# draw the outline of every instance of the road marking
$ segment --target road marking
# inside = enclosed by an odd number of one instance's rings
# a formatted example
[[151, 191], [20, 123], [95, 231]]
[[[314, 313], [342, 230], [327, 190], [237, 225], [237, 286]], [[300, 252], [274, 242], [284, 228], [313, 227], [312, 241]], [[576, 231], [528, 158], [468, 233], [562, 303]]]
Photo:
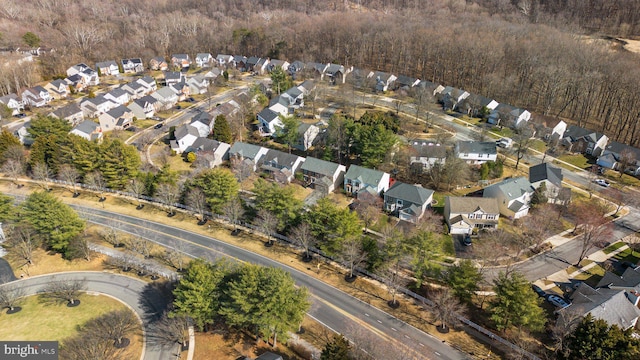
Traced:
[[364, 313], [365, 316], [369, 317], [371, 316], [367, 313]]
[[391, 329], [394, 331], [396, 331], [398, 330], [392, 327]]
[[381, 324], [382, 324], [382, 321], [378, 320], [376, 321]]
[[426, 346], [422, 343], [419, 343], [420, 346], [424, 347]]
[[404, 337], [408, 339], [410, 339], [410, 337], [408, 335], [404, 334]]
[[435, 355], [440, 356], [442, 355], [440, 353], [436, 351], [437, 352], [434, 352]]

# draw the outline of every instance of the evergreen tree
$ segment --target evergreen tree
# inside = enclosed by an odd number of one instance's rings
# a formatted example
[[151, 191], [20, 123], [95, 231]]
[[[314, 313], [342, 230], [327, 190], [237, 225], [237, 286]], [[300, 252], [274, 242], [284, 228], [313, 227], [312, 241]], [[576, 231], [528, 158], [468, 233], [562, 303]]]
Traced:
[[327, 253], [333, 255], [339, 254], [342, 250], [343, 246], [343, 242], [347, 239], [359, 236], [362, 232], [362, 224], [356, 212], [351, 211], [347, 208], [339, 208], [329, 198], [322, 198], [310, 210], [306, 216], [306, 220], [309, 224], [313, 235], [318, 239], [318, 243], [321, 249]]
[[445, 281], [451, 288], [458, 299], [464, 302], [470, 302], [472, 297], [479, 288], [479, 283], [482, 279], [482, 275], [471, 260], [466, 259], [457, 264], [450, 267], [446, 276], [445, 277]]
[[30, 126], [27, 130], [33, 140], [36, 141], [40, 136], [49, 135], [58, 135], [62, 137], [68, 134], [72, 129], [72, 125], [66, 120], [52, 117], [48, 116], [38, 115], [30, 121]]
[[239, 187], [237, 180], [234, 175], [230, 170], [222, 168], [217, 168], [204, 171], [195, 178], [192, 185], [200, 188], [206, 196], [207, 202], [214, 213], [221, 213], [222, 209], [226, 203], [237, 196]]
[[15, 211], [15, 207], [14, 203], [15, 199], [13, 197], [0, 193], [0, 222], [5, 223], [10, 220], [14, 218]]
[[339, 334], [340, 335], [334, 335], [331, 341], [326, 344], [322, 351], [320, 359], [323, 360], [345, 360], [349, 359], [350, 343], [343, 335]]
[[548, 201], [546, 194], [547, 189], [546, 188], [546, 183], [542, 182], [540, 185], [534, 192], [531, 199], [531, 204], [534, 206], [542, 204], [546, 204]]
[[611, 359], [630, 360], [640, 358], [640, 342], [636, 338], [632, 336], [633, 329], [622, 330], [616, 325], [609, 326], [603, 319], [594, 319], [591, 314], [588, 314], [571, 334], [565, 340], [559, 355], [559, 359], [573, 360], [592, 359]]
[[127, 145], [118, 139], [108, 141], [104, 141], [100, 148], [100, 152], [102, 157], [101, 171], [108, 187], [115, 189], [124, 189], [128, 182], [137, 175], [141, 162], [139, 154], [133, 145]]
[[39, 47], [41, 40], [37, 35], [31, 32], [26, 32], [22, 37], [23, 42], [27, 45], [33, 48], [35, 48]]
[[233, 142], [233, 136], [229, 124], [224, 115], [220, 114], [215, 119], [213, 130], [213, 139], [222, 142], [230, 144]]
[[291, 148], [296, 142], [298, 138], [298, 130], [300, 123], [299, 119], [295, 116], [291, 116], [285, 117], [281, 116], [281, 120], [284, 126], [278, 129], [276, 133], [276, 138], [283, 143], [287, 145], [289, 153], [291, 152]]
[[491, 310], [491, 318], [496, 324], [496, 329], [501, 330], [507, 329], [513, 326], [520, 326], [535, 331], [541, 330], [547, 321], [543, 310], [540, 305], [542, 300], [534, 293], [528, 281], [520, 274], [516, 272], [507, 275], [502, 271], [498, 278], [494, 280], [494, 290], [496, 295], [490, 306]]
[[292, 185], [282, 186], [276, 183], [266, 181], [262, 179], [258, 179], [254, 185], [254, 193], [256, 194], [255, 205], [257, 210], [263, 209], [272, 212], [278, 219], [278, 225], [277, 229], [281, 231], [294, 222], [300, 214], [303, 205], [302, 202], [294, 197], [294, 189]]
[[0, 162], [4, 162], [4, 154], [7, 149], [12, 146], [20, 146], [22, 145], [17, 137], [12, 134], [7, 128], [3, 128], [0, 134]]
[[34, 192], [27, 197], [25, 201], [21, 204], [19, 216], [21, 220], [31, 225], [44, 240], [48, 247], [55, 251], [63, 253], [65, 252], [70, 241], [84, 229], [85, 223], [72, 208], [60, 201], [48, 192]]

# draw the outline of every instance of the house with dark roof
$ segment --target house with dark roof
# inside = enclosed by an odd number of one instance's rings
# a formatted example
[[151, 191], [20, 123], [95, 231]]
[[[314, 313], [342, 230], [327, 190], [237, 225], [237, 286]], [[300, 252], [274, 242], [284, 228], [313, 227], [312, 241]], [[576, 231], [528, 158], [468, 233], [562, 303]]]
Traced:
[[194, 143], [199, 137], [198, 129], [195, 127], [188, 124], [184, 124], [184, 125], [177, 127], [174, 132], [175, 140], [171, 140], [170, 143], [171, 149], [178, 154], [182, 154], [187, 148], [191, 147]]
[[603, 134], [573, 125], [569, 125], [563, 135], [561, 143], [568, 151], [576, 153], [584, 153], [596, 157], [600, 156], [607, 146], [608, 141], [608, 137]]
[[282, 121], [279, 116], [279, 114], [273, 111], [269, 108], [265, 108], [257, 114], [257, 119], [259, 122], [259, 131], [262, 136], [272, 136], [280, 129], [284, 128], [284, 125]]
[[141, 78], [136, 80], [136, 82], [143, 86], [147, 89], [145, 93], [145, 94], [149, 94], [157, 90], [157, 85], [156, 81], [153, 77], [147, 76], [145, 76]]
[[252, 165], [253, 171], [256, 171], [258, 163], [260, 163], [263, 156], [267, 153], [268, 149], [266, 148], [251, 144], [242, 142], [235, 142], [229, 150], [229, 158], [233, 157], [242, 161], [249, 161]]
[[[567, 312], [583, 316], [590, 314], [593, 318], [603, 320], [611, 326], [615, 325], [624, 330], [635, 327], [640, 316], [640, 310], [637, 305], [639, 293], [635, 292], [613, 287], [598, 287], [594, 289], [583, 281], [573, 292], [570, 296], [571, 301], [571, 305], [556, 311], [559, 313]], [[560, 316], [559, 320], [566, 318], [573, 318], [570, 316]]]
[[138, 99], [142, 97], [146, 94], [147, 94], [147, 88], [138, 82], [134, 81], [132, 81], [128, 83], [121, 86], [120, 89], [124, 90], [125, 91], [129, 94], [130, 99]]
[[101, 75], [99, 76], [104, 76], [115, 75], [119, 73], [119, 68], [117, 63], [113, 60], [109, 60], [107, 61], [101, 62], [97, 62], [96, 65], [96, 71]]
[[303, 72], [306, 66], [304, 62], [300, 61], [295, 61], [288, 66], [288, 71], [289, 75], [291, 75], [294, 80], [297, 80], [300, 76], [299, 74]]
[[172, 84], [176, 84], [181, 82], [185, 80], [185, 77], [183, 73], [178, 71], [167, 71], [163, 72], [164, 77], [165, 85], [168, 86]]
[[193, 94], [203, 94], [208, 91], [208, 87], [211, 81], [203, 75], [196, 75], [188, 78], [185, 82], [189, 85], [190, 93]]
[[413, 171], [418, 174], [425, 170], [429, 169], [436, 164], [444, 165], [447, 154], [447, 148], [443, 145], [429, 141], [411, 141], [411, 148], [410, 163]]
[[246, 71], [251, 72], [255, 71], [254, 70], [254, 68], [260, 59], [256, 56], [252, 56], [248, 58], [247, 57], [246, 66]]
[[[611, 141], [606, 147], [602, 153], [598, 158], [596, 164], [605, 168], [625, 172], [636, 176], [640, 175], [640, 149], [614, 141]], [[625, 169], [620, 169], [621, 166], [625, 166]]]
[[94, 86], [99, 84], [99, 77], [97, 72], [83, 63], [79, 63], [67, 69], [66, 73], [68, 78], [70, 78], [75, 75], [78, 75], [82, 80], [83, 88], [87, 86]]
[[444, 110], [458, 110], [458, 105], [471, 95], [471, 94], [464, 90], [448, 86], [437, 96], [438, 100], [443, 106]]
[[52, 100], [51, 96], [48, 91], [41, 86], [36, 86], [31, 88], [25, 89], [22, 91], [21, 96], [23, 104], [33, 107], [43, 107]]
[[398, 75], [397, 79], [396, 80], [393, 85], [394, 90], [407, 90], [412, 88], [416, 86], [420, 83], [420, 79], [403, 75]]
[[273, 98], [270, 102], [268, 108], [272, 111], [283, 116], [288, 116], [294, 114], [295, 108], [291, 104], [291, 99], [282, 95]]
[[299, 169], [300, 165], [306, 160], [304, 158], [293, 154], [286, 153], [281, 151], [270, 149], [261, 159], [260, 169], [266, 173], [272, 175], [274, 179], [278, 182], [286, 184], [292, 181], [295, 173]]
[[420, 185], [412, 185], [397, 181], [384, 193], [384, 210], [401, 219], [409, 222], [416, 223], [424, 214], [426, 210], [430, 207], [433, 200], [434, 191], [424, 188]]
[[510, 113], [517, 108], [508, 104], [500, 103], [495, 109], [491, 111], [487, 119], [487, 123], [491, 124], [496, 125], [510, 126]]
[[344, 180], [344, 189], [347, 194], [348, 195], [357, 197], [360, 192], [367, 191], [380, 195], [383, 192], [387, 191], [389, 187], [390, 176], [388, 173], [377, 170], [367, 168], [357, 165], [351, 165], [345, 175]]
[[545, 195], [548, 199], [549, 202], [555, 202], [562, 189], [562, 182], [563, 178], [562, 171], [560, 168], [555, 167], [548, 163], [543, 163], [529, 167], [529, 181], [535, 189], [539, 188], [544, 182], [546, 190]]
[[256, 358], [255, 360], [283, 360], [282, 356], [278, 355], [274, 353], [269, 352], [265, 352]]
[[497, 146], [495, 142], [465, 141], [458, 141], [455, 146], [455, 153], [457, 157], [464, 160], [471, 165], [480, 165], [488, 161], [497, 161]]
[[458, 107], [459, 111], [460, 111], [474, 117], [480, 117], [484, 111], [490, 113], [491, 111], [496, 109], [499, 104], [496, 100], [485, 97], [480, 95], [475, 94], [471, 94], [461, 102]]
[[296, 141], [293, 145], [294, 148], [304, 151], [307, 151], [314, 143], [318, 137], [320, 133], [320, 129], [316, 126], [312, 124], [306, 123], [300, 123], [297, 130], [297, 137]]
[[82, 110], [77, 103], [73, 102], [72, 103], [56, 109], [49, 114], [49, 116], [57, 118], [66, 120], [74, 126], [78, 124], [84, 120], [84, 115]]
[[219, 54], [216, 57], [216, 61], [218, 65], [219, 66], [224, 68], [228, 66], [227, 65], [232, 63], [233, 59], [233, 55]]
[[346, 68], [342, 65], [329, 63], [325, 70], [324, 75], [327, 79], [330, 85], [343, 84], [345, 83], [347, 74], [353, 70], [354, 67]]
[[374, 90], [379, 92], [383, 92], [388, 91], [390, 86], [397, 80], [396, 76], [392, 74], [379, 71], [369, 73], [367, 77], [375, 80], [374, 85]]
[[89, 120], [85, 120], [74, 127], [70, 132], [70, 133], [81, 137], [91, 141], [95, 140], [99, 142], [102, 138], [102, 132], [101, 128], [99, 124], [93, 121]]
[[221, 165], [224, 161], [229, 159], [229, 153], [230, 145], [226, 143], [204, 137], [200, 137], [195, 140], [191, 146], [187, 147], [185, 153], [193, 152], [197, 155], [196, 160], [199, 164], [205, 164], [207, 167], [212, 168]]
[[130, 126], [133, 122], [133, 113], [130, 109], [123, 105], [118, 105], [120, 106], [115, 107], [100, 115], [99, 116], [100, 127], [101, 127], [103, 131], [123, 130]]
[[267, 70], [268, 65], [269, 67], [270, 60], [267, 58], [260, 58], [254, 67], [254, 72], [260, 75], [266, 74]]
[[150, 118], [154, 116], [156, 108], [154, 104], [156, 104], [157, 100], [151, 96], [147, 95], [139, 99], [137, 99], [130, 103], [127, 107], [133, 112], [134, 116], [138, 119]]
[[425, 80], [422, 80], [418, 83], [417, 88], [422, 89], [435, 98], [438, 93], [444, 89], [442, 85]]
[[300, 108], [304, 106], [304, 95], [302, 90], [298, 87], [293, 86], [279, 96], [283, 97], [289, 101], [288, 108], [291, 109], [291, 108], [296, 109]]
[[530, 182], [524, 177], [517, 177], [504, 180], [500, 182], [484, 188], [483, 193], [483, 198], [492, 198], [497, 199], [501, 215], [514, 219], [520, 218], [527, 215], [529, 210], [534, 189]]
[[213, 128], [215, 121], [208, 113], [203, 111], [198, 113], [191, 118], [190, 124], [198, 129], [199, 137], [207, 137], [211, 132]]
[[149, 65], [149, 66], [151, 70], [160, 71], [166, 71], [168, 68], [168, 64], [165, 58], [163, 57], [155, 57], [150, 60]]
[[121, 59], [121, 65], [124, 73], [131, 73], [135, 74], [144, 72], [144, 65], [141, 59], [139, 58], [132, 58], [128, 59]]
[[341, 186], [343, 183], [346, 170], [345, 166], [335, 163], [311, 157], [308, 156], [300, 168], [303, 175], [303, 179], [306, 185], [324, 194], [328, 194]]
[[467, 197], [454, 197], [450, 196], [445, 198], [444, 211], [444, 216], [448, 226], [450, 234], [471, 234], [483, 229], [492, 230], [498, 228], [500, 212], [497, 200], [493, 198]]
[[246, 56], [240, 55], [234, 55], [232, 63], [234, 68], [241, 72], [246, 72], [247, 70], [247, 62], [248, 60]]

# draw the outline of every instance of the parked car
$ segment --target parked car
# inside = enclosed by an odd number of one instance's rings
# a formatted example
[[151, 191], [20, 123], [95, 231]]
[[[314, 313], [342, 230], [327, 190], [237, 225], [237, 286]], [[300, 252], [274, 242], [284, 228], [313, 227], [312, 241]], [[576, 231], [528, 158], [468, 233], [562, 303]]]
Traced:
[[471, 246], [472, 244], [472, 240], [470, 235], [468, 234], [466, 234], [463, 238], [463, 240], [462, 241], [465, 246]]
[[164, 124], [163, 123], [159, 123], [155, 125], [154, 128], [154, 129], [158, 129], [162, 128]]
[[195, 102], [195, 99], [192, 97], [190, 97], [186, 100], [189, 102]]
[[538, 286], [534, 284], [532, 284], [532, 288], [537, 295], [544, 298], [547, 294], [547, 293]]
[[628, 261], [625, 261], [621, 263], [621, 265], [624, 269], [628, 268], [632, 268], [635, 269], [638, 265], [632, 262]]
[[135, 132], [138, 130], [137, 128], [133, 126], [130, 126], [126, 128], [126, 131]]
[[177, 105], [176, 104], [175, 109], [179, 110], [182, 109], [181, 105]]
[[571, 304], [568, 302], [560, 296], [555, 294], [548, 294], [546, 298], [547, 301], [556, 307], [560, 308], [564, 308], [569, 306]]
[[23, 118], [27, 116], [25, 113], [20, 113], [15, 115], [14, 116], [18, 118]]
[[611, 184], [607, 181], [603, 179], [598, 179], [594, 180], [594, 182], [599, 185], [605, 187], [609, 187], [610, 185]]
[[496, 145], [500, 147], [506, 148], [510, 148], [512, 146], [513, 142], [512, 138], [504, 137], [496, 141]]

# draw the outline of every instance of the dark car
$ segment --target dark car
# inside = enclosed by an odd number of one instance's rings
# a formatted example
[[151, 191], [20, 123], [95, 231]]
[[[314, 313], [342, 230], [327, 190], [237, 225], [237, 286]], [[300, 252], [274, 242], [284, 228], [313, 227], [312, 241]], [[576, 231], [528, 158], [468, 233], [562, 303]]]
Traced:
[[177, 105], [176, 104], [175, 109], [179, 110], [183, 108], [179, 105]]
[[126, 128], [126, 131], [135, 132], [138, 130], [137, 128], [133, 126], [130, 126]]
[[538, 286], [534, 284], [532, 284], [532, 288], [537, 295], [544, 298], [547, 295], [545, 291], [543, 290]]
[[18, 118], [23, 118], [27, 116], [25, 113], [20, 113], [15, 115], [14, 116]]
[[189, 102], [195, 102], [195, 99], [192, 97], [190, 97], [186, 100]]
[[472, 244], [472, 240], [470, 235], [468, 234], [464, 236], [462, 241], [465, 246], [471, 246]]
[[164, 124], [163, 123], [159, 123], [155, 125], [154, 128], [154, 129], [158, 129], [162, 128]]

